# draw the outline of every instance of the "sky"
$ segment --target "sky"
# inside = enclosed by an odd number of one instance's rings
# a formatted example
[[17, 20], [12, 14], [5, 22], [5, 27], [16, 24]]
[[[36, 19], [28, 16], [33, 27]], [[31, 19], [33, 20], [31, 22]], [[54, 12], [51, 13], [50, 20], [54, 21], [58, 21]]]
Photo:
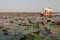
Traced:
[[52, 8], [54, 12], [55, 11], [59, 12], [60, 11], [59, 7], [60, 9], [60, 0], [0, 0], [0, 12], [40, 12], [43, 8], [48, 7]]

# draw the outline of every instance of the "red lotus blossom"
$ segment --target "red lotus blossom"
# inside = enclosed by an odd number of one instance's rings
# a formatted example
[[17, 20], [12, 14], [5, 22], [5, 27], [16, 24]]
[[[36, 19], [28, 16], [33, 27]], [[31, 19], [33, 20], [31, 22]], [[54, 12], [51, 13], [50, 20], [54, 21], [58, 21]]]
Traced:
[[52, 28], [50, 31], [51, 34], [55, 34], [55, 32]]

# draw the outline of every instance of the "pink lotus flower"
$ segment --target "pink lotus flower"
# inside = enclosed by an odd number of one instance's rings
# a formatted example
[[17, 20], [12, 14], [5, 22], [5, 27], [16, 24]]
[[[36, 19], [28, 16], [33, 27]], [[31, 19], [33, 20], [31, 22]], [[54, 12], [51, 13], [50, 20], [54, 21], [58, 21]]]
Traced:
[[0, 24], [4, 24], [4, 22], [0, 22]]
[[60, 20], [57, 21], [60, 22]]
[[14, 31], [18, 30], [16, 29], [18, 28], [13, 28]]
[[0, 17], [1, 18], [3, 18], [3, 16]]
[[56, 20], [54, 21], [55, 23], [59, 22], [60, 24], [60, 20]]
[[51, 34], [55, 34], [55, 32], [52, 28], [50, 31]]
[[8, 26], [9, 24], [4, 22], [0, 22], [0, 24], [4, 25], [4, 24]]
[[8, 25], [8, 23], [5, 23], [5, 25]]

